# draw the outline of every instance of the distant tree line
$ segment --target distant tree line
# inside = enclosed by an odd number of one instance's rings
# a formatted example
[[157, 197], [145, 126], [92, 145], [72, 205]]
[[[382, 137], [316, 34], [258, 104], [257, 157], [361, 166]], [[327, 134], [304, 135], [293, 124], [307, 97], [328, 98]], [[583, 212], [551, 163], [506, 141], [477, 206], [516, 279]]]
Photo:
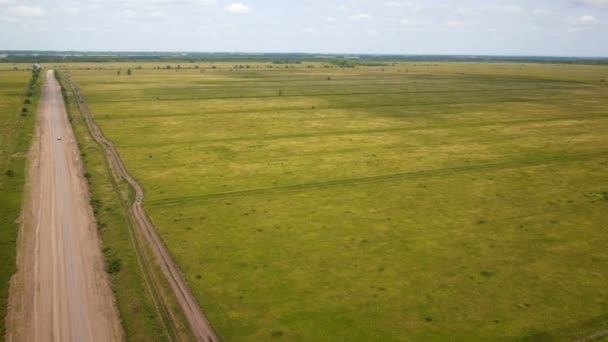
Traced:
[[115, 53], [108, 52], [103, 54], [71, 51], [67, 52], [48, 51], [44, 52], [36, 51], [0, 51], [0, 54], [8, 56], [0, 59], [0, 63], [26, 63], [75, 62], [99, 63], [110, 62], [150, 62], [171, 63], [224, 62], [250, 63], [263, 62], [277, 64], [300, 64], [306, 62], [329, 62], [341, 67], [349, 67], [355, 65], [378, 66], [374, 63], [383, 64], [389, 62], [409, 61], [416, 62], [503, 62], [528, 63], [579, 64], [608, 64], [608, 58], [594, 57], [565, 57], [521, 56], [484, 56], [448, 55], [370, 55], [366, 54], [356, 55], [338, 55], [291, 53], [240, 54], [220, 53], [173, 53], [147, 52]]

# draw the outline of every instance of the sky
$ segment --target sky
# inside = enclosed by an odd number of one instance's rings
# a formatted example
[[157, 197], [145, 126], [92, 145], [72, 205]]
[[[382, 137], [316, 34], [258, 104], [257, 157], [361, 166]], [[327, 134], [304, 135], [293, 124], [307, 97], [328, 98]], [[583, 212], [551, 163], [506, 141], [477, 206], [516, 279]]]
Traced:
[[297, 52], [322, 53], [505, 55], [596, 56], [608, 57], [608, 0], [471, 0], [445, 1], [437, 0], [415, 1], [389, 0], [131, 0], [0, 0], [0, 50], [154, 51], [233, 52]]

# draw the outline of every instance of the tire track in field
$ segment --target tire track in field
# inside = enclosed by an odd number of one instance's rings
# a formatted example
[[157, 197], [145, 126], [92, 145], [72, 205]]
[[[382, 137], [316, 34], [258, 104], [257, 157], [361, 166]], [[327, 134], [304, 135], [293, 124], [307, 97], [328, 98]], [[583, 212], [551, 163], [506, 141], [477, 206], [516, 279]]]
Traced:
[[[318, 110], [325, 110], [348, 109], [350, 110], [374, 108], [401, 108], [405, 106], [416, 107], [449, 106], [474, 105], [500, 104], [529, 103], [546, 102], [546, 99], [515, 98], [511, 100], [489, 101], [464, 101], [455, 102], [451, 101], [447, 102], [417, 103], [400, 103], [365, 105], [351, 105], [353, 104], [344, 105], [314, 106]], [[179, 113], [175, 114], [164, 113], [158, 114], [139, 114], [136, 116], [130, 116], [126, 117], [121, 114], [109, 117], [99, 118], [97, 120], [139, 120], [143, 118], [170, 117], [189, 117], [215, 115], [251, 114], [252, 109], [235, 109], [231, 110], [216, 110], [212, 112]], [[272, 112], [276, 113], [288, 111], [310, 111], [311, 106], [292, 106], [294, 107], [260, 108], [256, 108], [253, 112], [258, 113]], [[577, 96], [577, 100], [602, 100], [606, 97], [588, 96]], [[564, 100], [563, 97], [550, 98], [556, 100]], [[412, 117], [412, 114], [407, 117]]]
[[219, 339], [199, 305], [187, 284], [182, 274], [173, 260], [168, 249], [158, 234], [152, 222], [143, 207], [145, 195], [143, 189], [139, 184], [129, 173], [114, 145], [110, 140], [106, 138], [102, 131], [93, 119], [87, 105], [86, 100], [80, 89], [71, 78], [67, 79], [76, 97], [78, 105], [93, 136], [105, 150], [110, 160], [122, 178], [130, 184], [135, 191], [135, 199], [131, 207], [131, 211], [154, 253], [157, 257], [159, 264], [169, 283], [197, 341], [204, 342], [217, 342]]
[[158, 207], [176, 205], [185, 202], [202, 201], [206, 200], [230, 197], [235, 197], [271, 193], [283, 193], [332, 188], [353, 185], [377, 183], [408, 179], [416, 179], [428, 177], [447, 176], [455, 174], [459, 174], [477, 172], [489, 170], [499, 170], [538, 166], [585, 160], [603, 156], [608, 156], [608, 151], [593, 152], [552, 157], [535, 160], [504, 162], [486, 164], [470, 166], [462, 166], [438, 169], [414, 171], [356, 178], [344, 179], [321, 182], [243, 190], [199, 195], [165, 199], [151, 200], [147, 202], [148, 205]]
[[[286, 139], [300, 139], [324, 137], [374, 134], [400, 132], [414, 132], [424, 130], [433, 130], [459, 127], [464, 128], [486, 127], [512, 125], [542, 123], [546, 123], [575, 120], [576, 121], [584, 121], [592, 119], [601, 119], [608, 118], [608, 114], [595, 114], [584, 116], [570, 116], [536, 119], [525, 119], [506, 121], [484, 122], [480, 122], [457, 124], [451, 124], [405, 127], [382, 128], [363, 130], [341, 131], [335, 131], [303, 133], [271, 135], [257, 137], [253, 136], [246, 136], [227, 138], [214, 138], [193, 140], [169, 142], [165, 146], [191, 145], [213, 143], [223, 143], [247, 141], [254, 141], [259, 142]], [[147, 146], [146, 144], [135, 144], [131, 145], [122, 145], [122, 148], [139, 148]], [[414, 115], [408, 117], [414, 117]]]
[[[412, 86], [435, 87], [440, 83], [435, 79], [411, 77], [406, 78], [400, 77], [387, 81], [387, 77], [375, 78], [370, 78], [340, 79], [340, 77], [328, 80], [324, 78], [311, 80], [246, 80], [242, 81], [238, 80], [221, 83], [219, 82], [206, 85], [200, 85], [188, 87], [179, 86], [175, 87], [155, 87], [143, 88], [143, 90], [148, 92], [153, 91], [157, 92], [148, 95], [153, 96], [159, 95], [158, 92], [167, 91], [217, 90], [220, 89], [251, 89], [251, 87], [258, 89], [268, 89], [275, 90], [278, 86], [282, 89], [299, 88], [338, 87], [344, 87], [361, 88], [360, 82], [366, 82], [366, 86]], [[487, 80], [487, 84], [480, 82], [472, 83], [475, 79], [471, 77], [464, 78], [460, 77], [441, 77], [445, 79], [453, 79], [461, 81], [462, 85], [489, 86], [496, 86], [496, 80]], [[541, 83], [555, 87], [561, 84], [561, 82], [543, 81], [501, 80], [502, 84], [510, 83], [522, 85], [526, 83], [538, 85]], [[101, 94], [123, 93], [125, 89], [106, 89], [104, 90], [96, 90], [96, 93]], [[575, 84], [580, 83], [566, 83], [571, 87]], [[307, 83], [304, 85], [298, 84], [294, 85], [292, 83]], [[583, 84], [579, 84], [581, 88], [586, 88]], [[427, 80], [430, 82], [419, 82]], [[263, 86], [259, 85], [262, 82]]]

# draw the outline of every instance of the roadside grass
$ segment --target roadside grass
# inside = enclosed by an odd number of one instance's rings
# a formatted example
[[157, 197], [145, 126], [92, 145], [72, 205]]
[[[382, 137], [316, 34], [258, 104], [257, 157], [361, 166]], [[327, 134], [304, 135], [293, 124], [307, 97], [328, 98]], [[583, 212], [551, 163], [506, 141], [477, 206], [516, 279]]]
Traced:
[[[23, 200], [23, 189], [27, 176], [26, 168], [27, 162], [27, 156], [35, 128], [37, 106], [44, 78], [43, 74], [39, 78], [31, 94], [28, 98], [28, 83], [31, 79], [32, 74], [31, 70], [16, 70], [6, 68], [0, 68], [0, 258], [2, 262], [0, 266], [0, 316], [4, 318], [6, 314], [10, 277], [16, 272], [16, 245], [19, 229], [19, 217]], [[3, 322], [0, 329], [0, 335], [5, 336], [5, 326]], [[23, 112], [23, 108], [27, 108], [27, 112]]]
[[146, 190], [146, 208], [221, 338], [226, 341], [291, 340], [391, 341], [396, 340], [570, 340], [608, 329], [608, 255], [606, 234], [608, 177], [608, 88], [600, 81], [608, 72], [607, 66], [459, 63], [398, 63], [385, 67], [329, 68], [321, 63], [276, 69], [260, 63], [245, 70], [217, 62], [191, 69], [156, 69], [157, 64], [144, 64], [129, 76], [114, 72], [126, 64], [66, 65], [83, 90], [97, 122], [118, 148], [124, 161]]
[[[103, 150], [96, 143], [90, 134], [66, 82], [60, 77], [60, 81], [63, 87], [72, 126], [77, 139], [86, 171], [85, 176], [88, 180], [91, 192], [91, 204], [94, 210], [103, 245], [103, 251], [106, 261], [107, 270], [111, 277], [113, 289], [116, 298], [127, 340], [132, 341], [165, 341], [190, 340], [190, 333], [179, 313], [175, 313], [177, 305], [170, 297], [171, 293], [157, 265], [150, 262], [151, 252], [139, 242], [143, 237], [138, 234], [128, 216], [126, 209], [132, 200], [127, 196], [131, 189], [124, 182], [116, 181], [112, 175], [113, 170], [106, 164]], [[171, 326], [171, 314], [176, 316], [172, 318], [178, 323]], [[169, 313], [163, 305], [168, 306], [173, 313]], [[158, 282], [156, 286], [151, 282]]]

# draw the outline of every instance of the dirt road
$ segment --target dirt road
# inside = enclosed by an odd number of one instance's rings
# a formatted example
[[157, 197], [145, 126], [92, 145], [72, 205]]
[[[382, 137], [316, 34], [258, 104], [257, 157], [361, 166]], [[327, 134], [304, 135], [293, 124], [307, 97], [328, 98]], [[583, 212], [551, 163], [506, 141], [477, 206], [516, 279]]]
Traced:
[[100, 128], [93, 119], [84, 96], [77, 85], [69, 77], [68, 79], [84, 118], [95, 140], [104, 148], [109, 162], [120, 175], [125, 180], [135, 189], [135, 199], [131, 208], [132, 215], [144, 234], [162, 269], [188, 322], [197, 341], [212, 342], [217, 342], [219, 339], [202, 310], [174, 261], [168, 249], [157, 232], [143, 206], [144, 198], [144, 192], [142, 187], [129, 173], [113, 143], [107, 139]]
[[89, 203], [88, 189], [79, 155], [79, 151], [67, 116], [59, 85], [52, 71], [46, 71], [46, 81], [38, 111], [37, 145], [33, 146], [28, 189], [29, 196], [23, 216], [24, 221], [18, 244], [18, 272], [12, 280], [7, 328], [7, 341], [112, 341], [123, 340], [124, 336], [109, 279], [106, 273], [94, 216]]

